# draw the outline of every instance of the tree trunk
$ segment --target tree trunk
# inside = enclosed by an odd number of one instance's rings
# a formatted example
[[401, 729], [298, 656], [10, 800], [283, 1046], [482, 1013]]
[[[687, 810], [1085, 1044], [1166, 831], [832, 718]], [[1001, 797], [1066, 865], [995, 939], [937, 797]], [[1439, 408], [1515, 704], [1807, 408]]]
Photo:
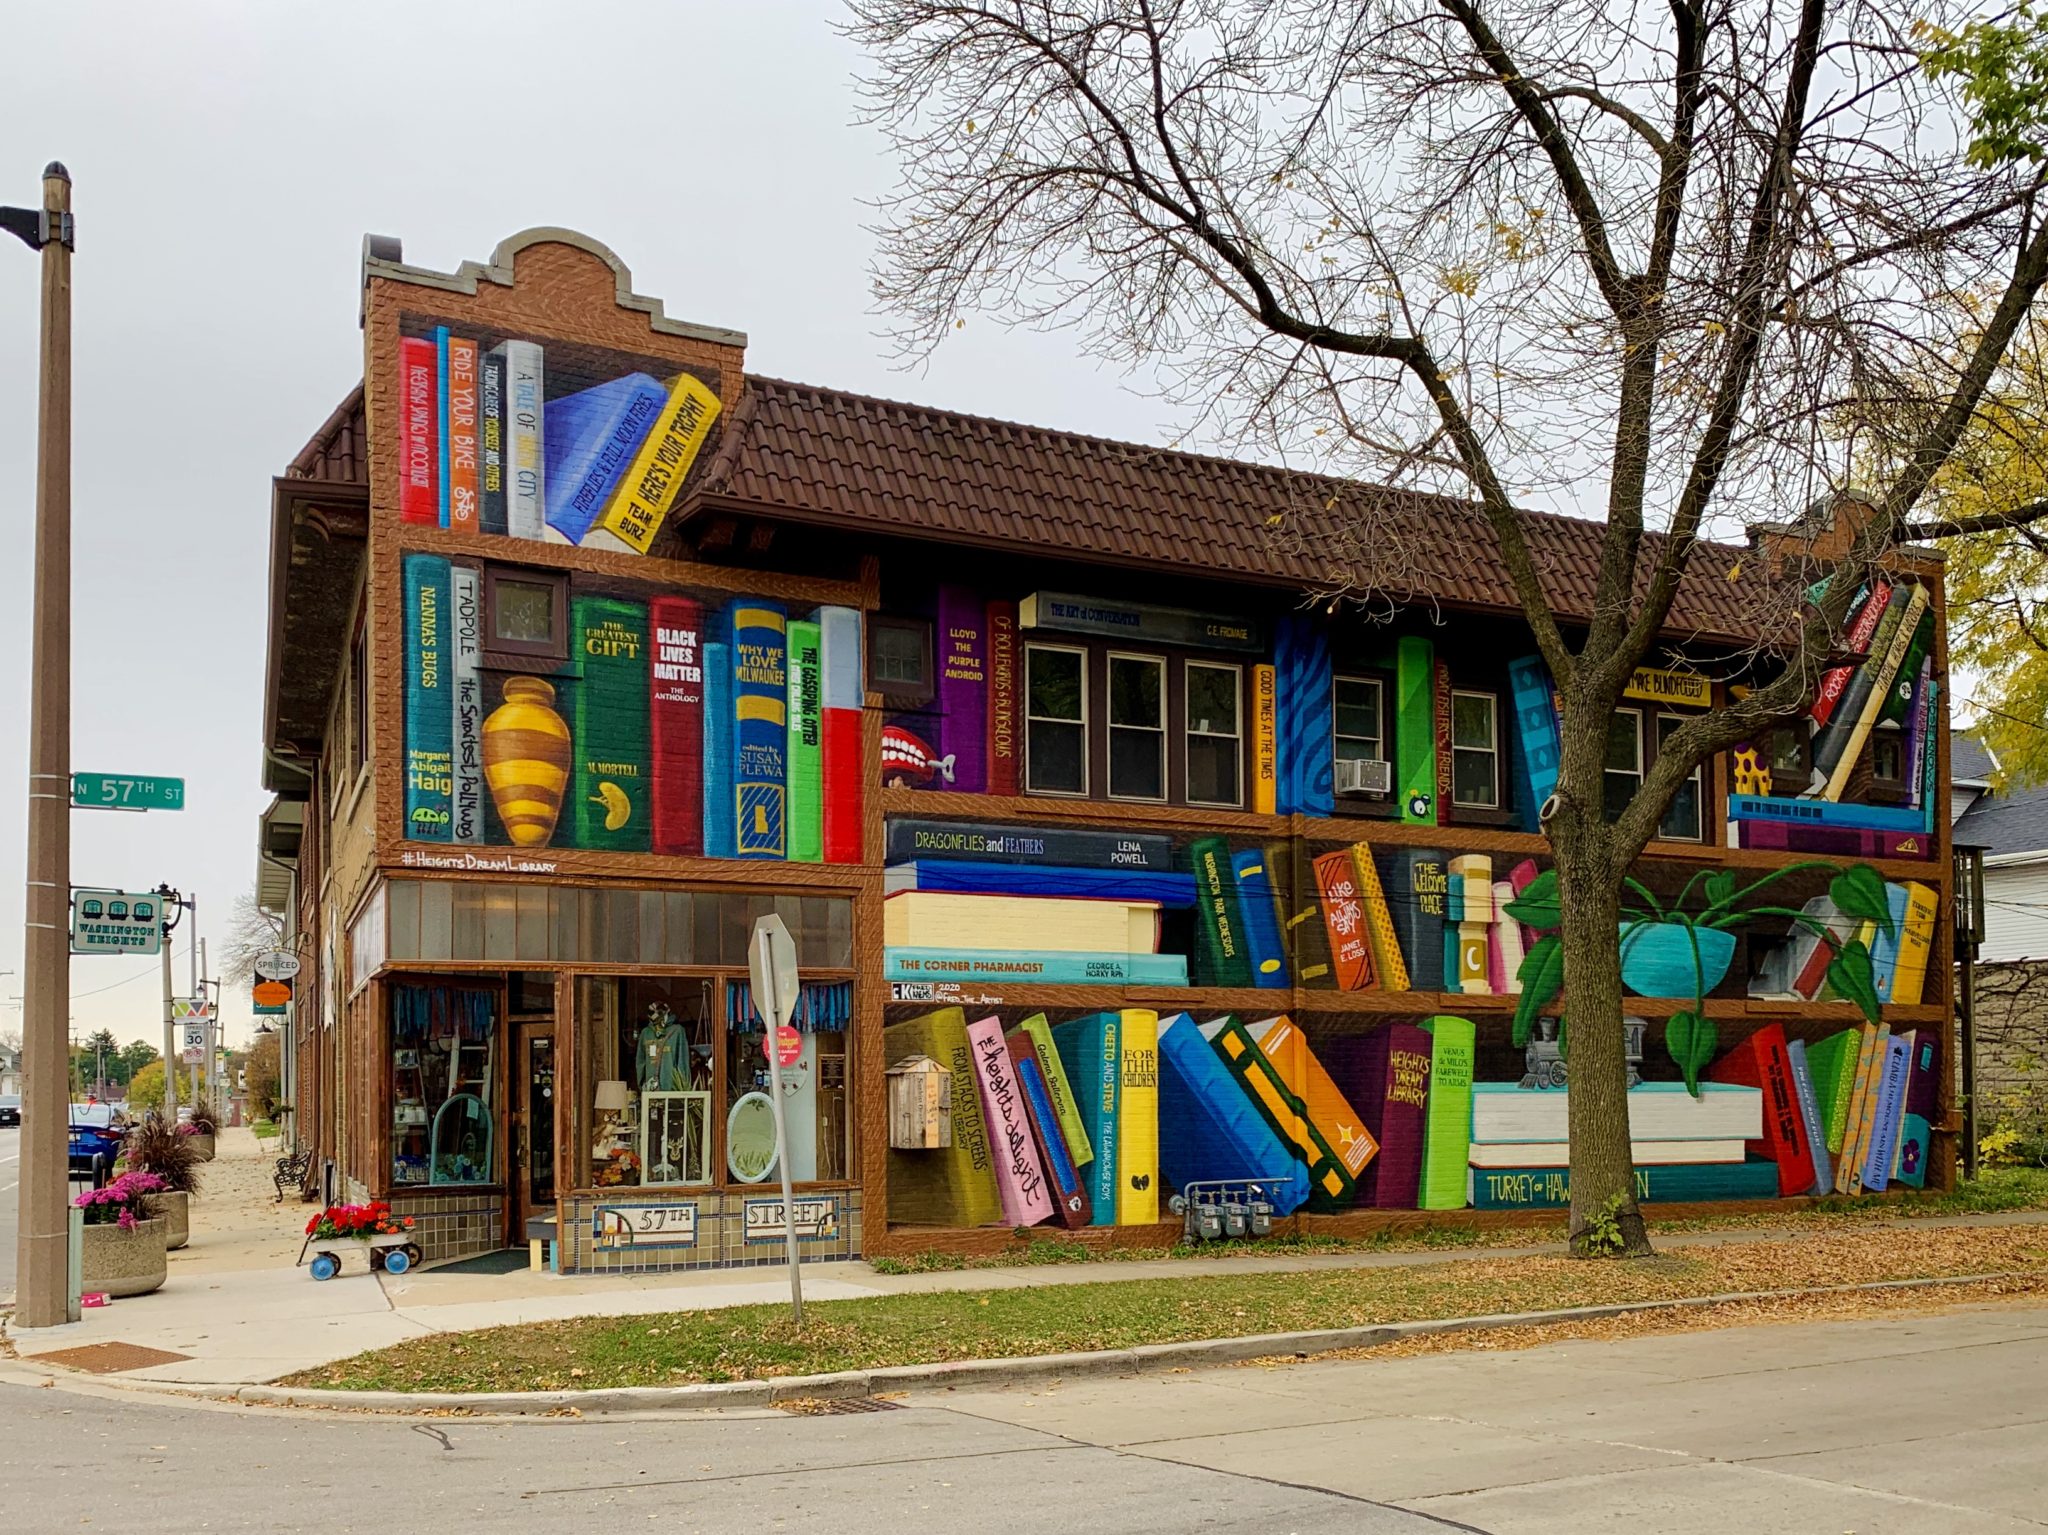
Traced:
[[1627, 1106], [1627, 1073], [1619, 947], [1619, 880], [1612, 868], [1599, 821], [1588, 827], [1583, 803], [1561, 803], [1550, 825], [1561, 907], [1569, 1082], [1571, 1244], [1577, 1256], [1648, 1256], [1653, 1252], [1637, 1205]]

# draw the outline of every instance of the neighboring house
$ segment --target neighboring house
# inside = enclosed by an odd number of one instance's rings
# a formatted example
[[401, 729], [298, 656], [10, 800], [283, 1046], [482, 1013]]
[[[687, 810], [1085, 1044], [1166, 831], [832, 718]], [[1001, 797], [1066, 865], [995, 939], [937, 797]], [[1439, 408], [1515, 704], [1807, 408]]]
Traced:
[[0, 1043], [0, 1095], [18, 1095], [22, 1090], [22, 1072], [21, 1051]]
[[1952, 737], [1951, 789], [1954, 844], [1984, 850], [1984, 935], [1976, 976], [1976, 1030], [1982, 1127], [2013, 1118], [2048, 1120], [2048, 785], [1993, 787], [1998, 761], [1975, 739], [1959, 732]]

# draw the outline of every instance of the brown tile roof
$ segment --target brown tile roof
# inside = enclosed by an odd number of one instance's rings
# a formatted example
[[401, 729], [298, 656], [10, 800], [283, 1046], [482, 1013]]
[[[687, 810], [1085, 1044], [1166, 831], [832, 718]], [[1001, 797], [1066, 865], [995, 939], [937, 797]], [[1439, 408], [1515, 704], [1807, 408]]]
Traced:
[[[1028, 546], [1078, 558], [1199, 568], [1220, 576], [1305, 588], [1349, 581], [1400, 600], [1495, 608], [1517, 606], [1493, 533], [1475, 504], [1250, 463], [1118, 442], [753, 376], [700, 485], [695, 502], [740, 503], [814, 522], [849, 522], [908, 536], [997, 547]], [[1758, 629], [1756, 583], [1727, 577], [1748, 552], [1732, 546], [1701, 545], [1666, 626], [1672, 634], [1747, 641]], [[1560, 615], [1584, 620], [1590, 613], [1604, 525], [1568, 517], [1529, 513], [1529, 536], [1547, 594]]]
[[359, 382], [288, 465], [287, 477], [367, 485], [367, 431], [363, 387]]

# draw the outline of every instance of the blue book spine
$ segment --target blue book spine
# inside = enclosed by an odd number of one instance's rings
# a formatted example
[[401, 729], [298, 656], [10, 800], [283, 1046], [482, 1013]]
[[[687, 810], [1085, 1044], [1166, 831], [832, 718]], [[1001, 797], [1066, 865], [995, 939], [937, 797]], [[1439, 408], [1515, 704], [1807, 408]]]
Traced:
[[1126, 984], [1184, 986], [1188, 983], [1186, 956], [1026, 950], [968, 950], [892, 947], [885, 949], [885, 979], [893, 981], [959, 982], [1030, 984]]
[[438, 466], [437, 485], [439, 526], [445, 529], [450, 526], [450, 467], [449, 356], [450, 328], [438, 325], [435, 329]]
[[891, 864], [885, 874], [885, 894], [908, 890], [1157, 902], [1160, 906], [1179, 909], [1193, 907], [1197, 895], [1192, 874], [1138, 870], [1026, 865], [928, 859]]
[[1880, 928], [1871, 939], [1870, 950], [1874, 986], [1880, 1000], [1887, 1003], [1893, 1000], [1900, 945], [1908, 904], [1908, 895], [1903, 885], [1887, 882], [1886, 891], [1892, 926], [1889, 934]]
[[450, 562], [445, 557], [416, 553], [405, 556], [403, 572], [405, 637], [405, 837], [415, 840], [446, 842], [452, 840], [454, 758], [455, 662]]
[[1509, 663], [1508, 673], [1520, 747], [1523, 782], [1528, 802], [1525, 830], [1537, 831], [1541, 809], [1554, 792], [1557, 786], [1560, 745], [1548, 671], [1540, 657], [1528, 656]]
[[1290, 983], [1285, 951], [1280, 932], [1271, 881], [1266, 869], [1262, 851], [1248, 850], [1233, 854], [1231, 861], [1238, 889], [1240, 914], [1254, 985], [1261, 988], [1286, 988]]
[[786, 851], [787, 695], [786, 614], [779, 604], [744, 598], [730, 609], [733, 688], [733, 790], [737, 857], [748, 859], [783, 859]]
[[1887, 1040], [1876, 1108], [1869, 1136], [1862, 1177], [1862, 1187], [1865, 1192], [1881, 1192], [1888, 1186], [1898, 1139], [1909, 1065], [1909, 1051], [1903, 1036], [1892, 1036]]
[[1806, 1140], [1815, 1168], [1815, 1183], [1810, 1193], [1820, 1195], [1832, 1192], [1834, 1180], [1832, 1160], [1827, 1148], [1825, 1124], [1822, 1119], [1808, 1059], [1805, 1041], [1796, 1039], [1788, 1042], [1787, 1051]]
[[566, 542], [580, 545], [609, 500], [641, 444], [666, 406], [667, 390], [646, 374], [634, 373], [546, 404], [544, 421], [547, 476], [545, 513], [548, 526]]
[[1025, 1094], [1033, 1118], [1042, 1131], [1042, 1143], [1047, 1153], [1048, 1166], [1058, 1201], [1064, 1205], [1080, 1191], [1080, 1176], [1059, 1129], [1058, 1119], [1039, 1063], [1032, 1058], [1016, 1062], [1016, 1074]]
[[1808, 799], [1783, 799], [1749, 795], [1730, 795], [1727, 813], [1730, 820], [1756, 820], [1880, 831], [1927, 831], [1922, 811]]
[[1938, 794], [1938, 745], [1941, 723], [1945, 716], [1939, 712], [1941, 683], [1939, 679], [1930, 677], [1926, 686], [1928, 716], [1922, 739], [1923, 765], [1918, 829], [1931, 838], [1934, 834], [1937, 803], [1947, 798]]
[[1095, 1154], [1088, 1171], [1092, 1225], [1115, 1225], [1115, 1202], [1119, 1184], [1118, 1153], [1122, 1062], [1120, 1017], [1114, 1012], [1102, 1012], [1053, 1028], [1053, 1038], [1071, 1086], [1082, 1121]]
[[729, 645], [719, 640], [703, 645], [704, 664], [703, 793], [704, 847], [708, 857], [736, 858], [735, 802], [732, 785], [733, 749], [732, 670]]
[[1275, 651], [1277, 707], [1276, 736], [1276, 808], [1280, 814], [1334, 815], [1333, 671], [1327, 635], [1310, 620], [1297, 615], [1280, 621]]

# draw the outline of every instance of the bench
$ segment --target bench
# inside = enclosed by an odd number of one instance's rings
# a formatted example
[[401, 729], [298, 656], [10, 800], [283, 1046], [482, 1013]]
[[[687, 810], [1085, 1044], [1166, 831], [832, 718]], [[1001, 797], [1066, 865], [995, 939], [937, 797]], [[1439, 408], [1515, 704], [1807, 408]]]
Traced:
[[295, 1189], [303, 1193], [304, 1183], [312, 1163], [312, 1154], [310, 1150], [300, 1150], [277, 1159], [273, 1179], [276, 1195], [276, 1202], [282, 1203], [287, 1189]]

